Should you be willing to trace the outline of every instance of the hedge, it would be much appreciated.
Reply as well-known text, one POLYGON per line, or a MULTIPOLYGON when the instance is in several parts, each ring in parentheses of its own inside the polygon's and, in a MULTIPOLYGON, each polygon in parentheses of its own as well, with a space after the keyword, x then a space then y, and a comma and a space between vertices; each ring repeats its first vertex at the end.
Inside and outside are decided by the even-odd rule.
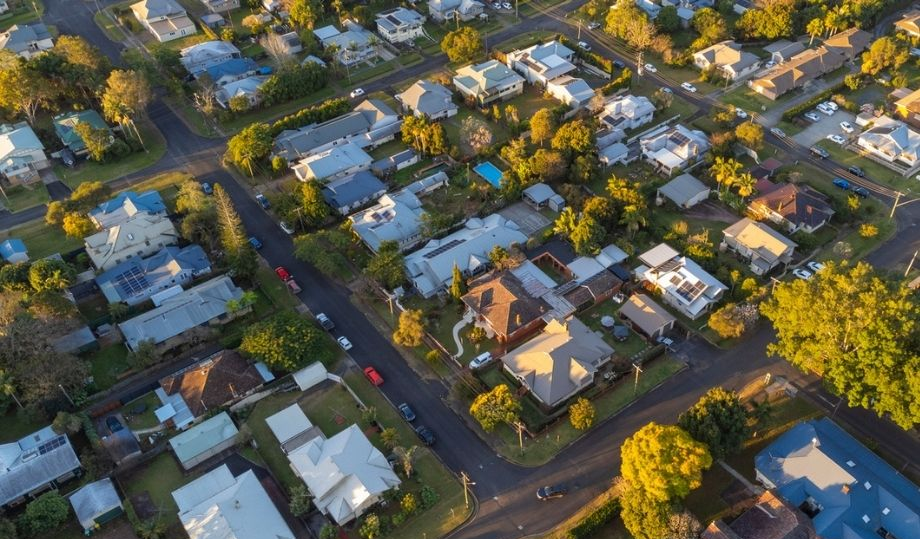
POLYGON ((585 51, 575 43, 565 36, 561 35, 557 35, 556 39, 561 43, 574 51, 577 57, 587 62, 600 68, 609 74, 613 74, 615 69, 613 61, 597 53, 585 51))
POLYGON ((821 92, 810 99, 796 106, 791 107, 782 114, 782 119, 791 122, 794 118, 821 103, 827 100, 835 94, 844 90, 847 87, 841 82, 821 92))
POLYGON ((599 507, 566 533, 566 539, 585 539, 591 537, 603 527, 612 521, 619 514, 620 506, 618 498, 612 498, 599 507))
POLYGON ((271 134, 273 138, 283 131, 290 129, 295 129, 309 125, 313 123, 320 123, 331 119, 351 111, 351 106, 348 100, 344 98, 333 98, 316 105, 302 109, 296 113, 284 117, 275 122, 271 126, 271 134))
POLYGON ((629 68, 624 68, 619 76, 603 86, 601 89, 602 95, 610 95, 623 88, 629 88, 631 84, 632 72, 629 68))

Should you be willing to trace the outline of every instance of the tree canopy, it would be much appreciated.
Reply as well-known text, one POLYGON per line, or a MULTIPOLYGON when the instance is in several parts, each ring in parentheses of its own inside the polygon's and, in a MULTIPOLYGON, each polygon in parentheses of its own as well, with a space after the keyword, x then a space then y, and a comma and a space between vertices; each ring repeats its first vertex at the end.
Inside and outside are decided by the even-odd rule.
POLYGON ((749 435, 747 424, 748 416, 747 410, 735 392, 716 387, 711 389, 689 410, 680 415, 678 425, 685 430, 695 439, 707 445, 711 454, 714 459, 721 459, 738 452, 749 435))
POLYGON ((406 280, 406 276, 404 264, 404 257, 395 241, 383 241, 380 245, 376 254, 371 259, 366 268, 366 272, 373 278, 386 288, 391 289, 398 287, 406 280))
POLYGON ((594 406, 588 398, 581 397, 569 406, 569 417, 571 425, 578 430, 588 430, 594 423, 596 415, 596 411, 594 406))
POLYGON ((240 347, 241 351, 273 368, 290 372, 295 371, 317 361, 329 364, 336 356, 326 334, 312 323, 303 317, 291 312, 282 312, 249 327, 244 334, 240 347))
POLYGON ((475 28, 468 26, 463 26, 456 30, 450 32, 441 40, 441 49, 448 57, 451 62, 458 63, 466 63, 471 61, 483 52, 483 44, 481 35, 475 28))
POLYGON ((624 442, 621 448, 621 475, 635 487, 645 492, 652 499, 664 502, 673 501, 684 497, 692 490, 700 486, 702 479, 702 472, 711 466, 712 458, 705 445, 695 440, 685 431, 679 427, 670 425, 662 425, 652 422, 642 428, 624 442))
POLYGON ((521 409, 521 404, 506 384, 499 384, 489 391, 478 395, 470 407, 470 413, 480 424, 485 431, 490 432, 501 423, 512 424, 518 421, 518 415, 521 409))
POLYGON ((400 345, 410 347, 415 347, 422 344, 425 333, 425 325, 424 314, 421 310, 415 309, 407 309, 400 314, 397 328, 392 336, 394 342, 400 345))

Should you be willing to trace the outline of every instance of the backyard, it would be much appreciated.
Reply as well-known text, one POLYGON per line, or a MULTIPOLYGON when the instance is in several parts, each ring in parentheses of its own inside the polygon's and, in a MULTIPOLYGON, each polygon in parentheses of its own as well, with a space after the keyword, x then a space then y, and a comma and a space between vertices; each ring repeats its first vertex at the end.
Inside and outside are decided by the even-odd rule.
POLYGON ((171 453, 165 452, 146 463, 135 473, 128 478, 118 481, 128 496, 133 497, 147 493, 153 506, 160 512, 161 517, 171 525, 178 524, 177 514, 178 508, 171 494, 175 490, 194 480, 199 473, 184 474, 176 460, 171 453))
POLYGON ((120 410, 128 425, 133 430, 141 430, 155 427, 160 424, 155 415, 154 411, 162 405, 153 390, 132 401, 125 404, 120 410))
POLYGON ((8 230, 0 232, 0 241, 9 238, 19 238, 25 243, 30 259, 35 260, 59 253, 67 253, 83 246, 83 240, 67 237, 57 228, 47 226, 43 219, 38 219, 8 230))
POLYGON ((107 389, 114 385, 130 368, 127 361, 128 351, 126 347, 119 343, 115 343, 102 348, 88 355, 86 359, 89 363, 90 369, 90 373, 93 378, 93 384, 97 391, 102 391, 107 389))

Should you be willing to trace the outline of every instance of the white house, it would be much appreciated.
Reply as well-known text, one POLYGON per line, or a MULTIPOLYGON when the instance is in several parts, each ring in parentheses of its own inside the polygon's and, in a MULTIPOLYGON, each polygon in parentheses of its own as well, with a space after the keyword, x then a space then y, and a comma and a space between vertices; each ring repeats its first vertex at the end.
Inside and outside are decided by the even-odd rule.
POLYGON ((320 153, 314 154, 304 158, 291 168, 300 181, 319 180, 328 180, 346 176, 360 171, 369 169, 373 161, 370 155, 354 144, 349 142, 332 148, 320 153))
POLYGON ((538 44, 525 49, 517 50, 508 53, 506 60, 508 66, 524 76, 526 80, 532 84, 540 84, 545 86, 551 80, 569 73, 577 69, 572 62, 575 54, 573 50, 554 40, 543 44, 538 44))
POLYGON ((402 105, 404 112, 411 112, 416 116, 423 116, 431 120, 451 117, 457 114, 458 106, 453 102, 452 93, 449 89, 437 83, 424 80, 419 80, 403 92, 394 96, 402 105))
POLYGON ((0 0, 0 14, 3 14, 8 12, 9 10, 9 6, 7 0, 0 0))
POLYGON ((139 213, 119 224, 85 238, 86 251, 96 268, 102 271, 109 269, 132 257, 147 257, 159 251, 164 247, 176 244, 179 236, 169 217, 144 213, 139 213))
POLYGON ((469 21, 483 14, 484 4, 476 0, 428 0, 429 15, 436 21, 441 22, 458 18, 462 21, 469 21))
POLYGON ((624 132, 631 129, 635 129, 652 122, 656 108, 649 99, 643 96, 636 96, 627 94, 615 97, 606 102, 603 109, 597 115, 600 124, 611 130, 617 130, 624 132))
POLYGON ((160 42, 171 41, 186 36, 195 34, 197 30, 194 23, 188 16, 186 11, 174 0, 143 0, 132 5, 131 8, 137 20, 160 42))
POLYGON ((218 66, 232 59, 237 59, 241 58, 241 52, 236 46, 229 42, 220 40, 213 40, 200 43, 184 48, 180 50, 180 61, 189 73, 197 76, 211 68, 218 66))
POLYGON ((563 103, 575 109, 586 107, 595 96, 595 91, 582 79, 565 75, 550 80, 546 85, 546 91, 551 95, 563 103))
POLYGON ((885 115, 876 119, 873 126, 859 135, 857 143, 861 149, 888 162, 898 162, 911 168, 920 162, 920 134, 910 128, 904 123, 891 119, 885 115))
POLYGON ((378 55, 377 49, 375 45, 377 38, 360 25, 347 19, 343 25, 345 29, 341 31, 331 25, 320 28, 314 30, 314 34, 321 42, 324 48, 328 48, 334 45, 337 50, 335 57, 338 62, 346 66, 352 66, 364 61, 370 60, 378 55))
POLYGON ((523 93, 523 86, 525 79, 507 67, 496 60, 491 60, 480 64, 466 66, 459 69, 453 79, 454 86, 465 96, 470 98, 483 105, 499 100, 507 100, 523 93))
POLYGON ((214 13, 228 12, 232 10, 240 7, 240 0, 201 0, 202 4, 207 8, 209 12, 214 13))
POLYGON ((228 109, 230 105, 230 100, 235 97, 241 96, 245 97, 249 108, 256 106, 261 102, 261 95, 259 91, 262 86, 269 77, 265 76, 251 76, 228 83, 219 88, 215 94, 215 99, 221 107, 228 109))
POLYGON ((22 122, 15 124, 0 124, 0 177, 12 185, 32 182, 40 179, 39 171, 50 166, 48 159, 44 152, 44 146, 28 123, 22 122))
POLYGON ((699 266, 695 261, 679 254, 667 244, 663 243, 638 256, 643 265, 636 268, 635 275, 653 285, 660 291, 664 300, 683 314, 694 320, 706 312, 721 299, 728 287, 699 266))
POLYGON ((414 10, 408 9, 401 7, 397 7, 392 9, 379 12, 376 16, 376 21, 378 33, 386 40, 392 43, 400 43, 410 41, 424 36, 424 27, 425 17, 414 10))
POLYGON ((790 264, 796 244, 787 238, 766 225, 748 218, 744 218, 723 230, 724 237, 723 242, 725 248, 735 252, 745 259, 749 261, 750 268, 756 275, 764 275, 779 264, 790 264))
POLYGON ((752 74, 760 68, 760 60, 756 55, 741 50, 741 45, 731 40, 727 40, 715 44, 693 54, 693 60, 695 65, 702 70, 716 69, 720 75, 733 81, 739 80, 752 74))
POLYGON ((395 241, 401 250, 405 250, 415 245, 423 238, 422 229, 422 217, 425 213, 420 200, 415 194, 407 190, 403 190, 396 193, 383 195, 376 205, 354 214, 349 217, 352 224, 352 229, 372 251, 377 252, 382 242, 387 241, 395 241))
POLYGON ((663 174, 671 175, 684 169, 702 159, 705 154, 711 147, 707 137, 702 131, 689 129, 678 123, 675 127, 665 128, 640 139, 640 145, 644 158, 663 174))
POLYGON ((42 23, 15 25, 0 33, 0 49, 10 51, 24 58, 29 59, 48 50, 52 49, 54 45, 52 36, 45 24, 42 23))

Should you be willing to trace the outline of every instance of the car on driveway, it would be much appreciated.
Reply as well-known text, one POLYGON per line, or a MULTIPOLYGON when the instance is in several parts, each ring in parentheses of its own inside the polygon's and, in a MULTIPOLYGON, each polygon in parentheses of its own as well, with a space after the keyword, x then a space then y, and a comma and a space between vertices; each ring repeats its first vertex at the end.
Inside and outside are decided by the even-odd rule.
POLYGON ((809 271, 802 268, 797 268, 792 271, 794 276, 800 279, 807 280, 812 277, 812 273, 809 271))
POLYGON ((842 189, 849 190, 850 188, 850 182, 845 179, 841 178, 835 178, 831 181, 835 186, 842 189))
POLYGON ((561 498, 567 494, 567 490, 564 486, 545 486, 538 489, 536 495, 538 500, 544 501, 556 498, 561 498))
POLYGON ((735 111, 736 117, 742 119, 746 119, 748 116, 747 112, 740 108, 736 108, 735 111))
POLYGON ((407 403, 402 403, 398 405, 398 409, 400 414, 407 422, 411 422, 415 420, 416 416, 414 412, 411 408, 407 403))
POLYGON ((496 10, 500 10, 501 8, 501 3, 496 1, 491 3, 492 8, 496 10))
POLYGON ((336 340, 343 350, 347 351, 354 347, 347 337, 343 336, 339 336, 336 340))
POLYGON ((832 116, 835 112, 835 109, 834 109, 830 107, 825 103, 821 103, 816 106, 816 110, 828 116, 832 116))
POLYGON ((292 275, 282 266, 277 266, 274 270, 277 276, 283 281, 287 281, 292 279, 292 275))
POLYGON ((853 165, 848 168, 848 172, 849 172, 859 177, 865 177, 865 173, 860 167, 853 165))
POLYGON ((826 138, 837 144, 842 145, 846 144, 846 139, 842 136, 838 134, 831 134, 826 136, 826 138))
POLYGON ((693 93, 697 93, 697 88, 692 84, 688 82, 682 82, 680 86, 686 91, 693 93))
POLYGON ((370 366, 364 369, 363 371, 367 379, 375 386, 381 386, 384 382, 382 377, 374 367, 370 366))
POLYGON ((124 427, 117 417, 113 416, 108 416, 105 421, 106 426, 111 433, 113 434, 119 431, 123 430, 124 427))
POLYGON ((213 194, 213 188, 210 183, 206 182, 202 182, 201 184, 202 190, 204 194, 209 195, 213 194))
POLYGON ((59 157, 65 166, 70 167, 74 167, 76 164, 76 155, 68 148, 63 148, 59 154, 59 157))
POLYGON ((844 122, 840 122, 840 126, 843 131, 848 134, 853 133, 855 129, 854 129, 853 125, 846 121, 842 121, 844 122))
POLYGON ((257 238, 254 236, 248 238, 248 241, 252 247, 256 250, 260 250, 263 246, 262 242, 257 238))
POLYGON ((823 103, 824 107, 829 109, 833 111, 838 111, 839 107, 836 102, 831 101, 827 101, 823 103))
POLYGON ((643 66, 645 71, 647 71, 651 73, 657 73, 657 69, 654 65, 650 63, 647 63, 643 66))
POLYGON ((270 202, 269 201, 263 194, 259 193, 257 193, 255 197, 257 201, 261 206, 263 209, 268 210, 271 206, 270 202))
POLYGON ((295 232, 293 228, 284 221, 280 221, 279 224, 280 228, 287 234, 292 236, 295 232))
POLYGON ((815 155, 823 159, 829 158, 829 153, 823 148, 816 146, 810 147, 810 152, 815 155))
POLYGON ((352 99, 360 97, 364 95, 365 91, 361 88, 355 88, 355 89, 351 91, 349 95, 352 99))
POLYGON ((436 440, 433 432, 428 428, 424 426, 419 426, 414 429, 417 435, 424 445, 429 446, 433 446, 436 440))
POLYGON ((779 128, 775 127, 770 129, 770 132, 775 136, 781 138, 785 137, 787 135, 779 128))
POLYGON ((863 198, 867 198, 869 196, 869 192, 866 188, 859 186, 853 186, 852 191, 857 195, 863 198))
POLYGON ((469 367, 471 370, 475 370, 484 366, 493 360, 491 352, 484 352, 476 357, 470 362, 469 367))
POLYGON ((818 122, 822 119, 821 118, 816 112, 812 111, 811 111, 804 114, 804 117, 809 120, 813 122, 818 122))
POLYGON ((623 61, 619 60, 613 60, 613 66, 618 69, 622 69, 626 68, 626 64, 623 61))
POLYGON ((816 273, 822 270, 825 266, 824 264, 816 261, 809 261, 806 265, 812 272, 816 273))

